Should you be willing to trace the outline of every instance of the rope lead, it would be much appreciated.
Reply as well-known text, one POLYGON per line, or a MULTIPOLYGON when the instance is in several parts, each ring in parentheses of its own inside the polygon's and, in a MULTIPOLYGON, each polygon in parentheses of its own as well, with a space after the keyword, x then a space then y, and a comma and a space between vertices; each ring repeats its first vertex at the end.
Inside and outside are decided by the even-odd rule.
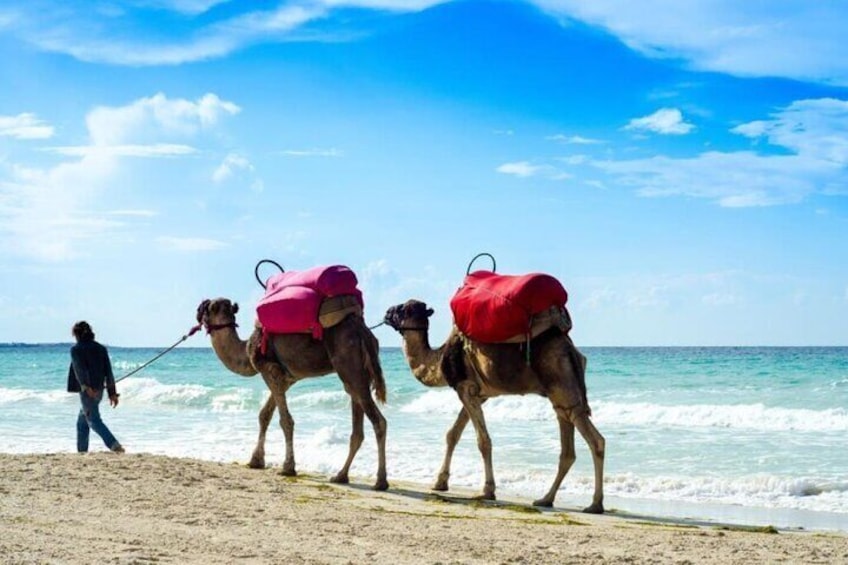
POLYGON ((164 355, 172 350, 185 340, 192 336, 201 329, 202 325, 198 324, 190 329, 188 333, 184 335, 176 342, 168 348, 162 351, 151 359, 143 364, 115 381, 115 383, 119 382, 140 371, 164 355))

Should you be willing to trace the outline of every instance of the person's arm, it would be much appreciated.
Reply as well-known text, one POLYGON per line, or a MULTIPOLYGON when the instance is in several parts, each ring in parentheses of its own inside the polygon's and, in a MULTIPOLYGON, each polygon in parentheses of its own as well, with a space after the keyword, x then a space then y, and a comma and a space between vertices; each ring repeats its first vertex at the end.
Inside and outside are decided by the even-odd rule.
POLYGON ((107 350, 104 346, 106 380, 106 385, 111 406, 116 407, 118 403, 119 396, 116 390, 115 380, 114 378, 111 361, 107 350))
POLYGON ((87 393, 90 386, 90 376, 87 368, 82 358, 81 352, 78 347, 71 347, 71 365, 69 370, 72 372, 80 386, 80 390, 84 393, 87 393))

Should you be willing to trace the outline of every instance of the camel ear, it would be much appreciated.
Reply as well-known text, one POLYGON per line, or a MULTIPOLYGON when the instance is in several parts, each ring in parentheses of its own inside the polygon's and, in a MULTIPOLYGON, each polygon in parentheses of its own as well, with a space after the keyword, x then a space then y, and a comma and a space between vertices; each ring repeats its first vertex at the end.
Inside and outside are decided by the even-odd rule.
POLYGON ((239 306, 238 303, 234 303, 233 305, 232 312, 233 314, 237 314, 239 310, 239 306))
POLYGON ((433 315, 434 311, 432 308, 427 308, 426 312, 425 313, 428 318, 433 315))
POLYGON ((204 299, 200 304, 197 309, 196 316, 198 323, 202 323, 204 315, 207 313, 207 310, 210 303, 210 299, 204 299))

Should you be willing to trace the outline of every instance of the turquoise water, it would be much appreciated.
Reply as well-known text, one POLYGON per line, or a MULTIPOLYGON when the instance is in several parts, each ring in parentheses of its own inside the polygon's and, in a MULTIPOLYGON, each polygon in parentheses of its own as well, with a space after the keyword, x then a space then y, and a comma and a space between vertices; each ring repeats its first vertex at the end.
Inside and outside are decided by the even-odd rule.
MULTIPOLYGON (((848 348, 584 348, 589 360, 587 379, 595 423, 607 441, 605 490, 608 508, 708 520, 764 521, 779 526, 848 530, 848 348)), ((262 378, 243 378, 226 371, 210 348, 179 348, 118 385, 122 403, 116 411, 104 406, 104 419, 128 450, 223 461, 248 461, 257 435, 257 414, 267 395, 262 378)), ((73 452, 78 398, 65 392, 69 345, 0 346, 0 453, 73 452)), ((431 484, 443 455, 445 433, 460 408, 452 389, 427 389, 413 378, 399 349, 383 349, 381 357, 388 388, 388 402, 383 411, 388 421, 388 477, 431 484)), ((544 494, 553 478, 559 450, 558 428, 546 399, 516 395, 488 401, 485 412, 494 446, 494 463, 499 495, 532 499, 544 494)), ((335 375, 299 382, 288 395, 295 424, 295 451, 300 471, 331 474, 344 462, 350 428, 348 399, 335 375)), ((580 507, 589 503, 593 486, 591 456, 578 436, 577 462, 561 486, 557 506, 580 507)), ((470 426, 455 453, 451 485, 478 489, 482 483, 482 464, 470 426)), ((118 378, 155 356, 158 349, 109 348, 118 378)), ((352 473, 371 482, 376 468, 376 452, 370 427, 352 473)), ((281 466, 284 453, 282 433, 275 419, 268 436, 267 459, 271 466, 281 466)))

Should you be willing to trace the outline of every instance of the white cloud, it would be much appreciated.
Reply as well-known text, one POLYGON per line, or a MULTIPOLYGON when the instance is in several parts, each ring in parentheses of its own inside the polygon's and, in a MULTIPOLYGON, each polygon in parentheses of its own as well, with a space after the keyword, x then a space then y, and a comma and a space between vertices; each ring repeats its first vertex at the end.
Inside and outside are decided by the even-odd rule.
POLYGON ((202 14, 217 6, 232 1, 230 0, 146 0, 144 5, 148 5, 154 8, 164 9, 186 14, 195 15, 202 14))
POLYGON ((602 140, 584 137, 579 135, 575 135, 567 136, 563 134, 556 134, 545 138, 549 140, 569 144, 587 145, 592 144, 599 144, 604 143, 602 140))
POLYGON ((183 252, 214 251, 228 247, 228 244, 217 240, 202 238, 191 238, 164 236, 161 236, 156 239, 163 246, 176 251, 183 252))
MULTIPOLYGON (((418 11, 442 2, 427 0, 393 1, 387 0, 319 0, 281 3, 272 9, 254 10, 255 4, 230 2, 231 10, 222 11, 223 18, 216 18, 210 9, 222 2, 197 0, 153 0, 140 8, 152 7, 176 11, 191 17, 203 14, 207 19, 190 19, 185 26, 173 27, 180 32, 156 41, 149 38, 163 36, 162 29, 148 30, 142 27, 134 34, 130 31, 139 26, 115 26, 113 21, 103 22, 104 12, 93 9, 70 12, 57 8, 55 18, 49 18, 50 10, 29 8, 28 13, 22 8, 27 25, 20 25, 17 34, 43 50, 68 54, 83 61, 135 66, 160 65, 176 65, 221 57, 250 45, 263 42, 276 42, 294 39, 333 40, 337 38, 327 33, 300 33, 304 28, 328 18, 334 10, 345 8, 360 8, 398 12, 418 11), (238 8, 243 11, 231 16, 238 8)), ((139 6, 125 6, 108 18, 133 17, 139 6)), ((150 18, 137 18, 141 22, 150 18)))
POLYGON ((541 169, 541 167, 533 165, 526 161, 519 161, 521 162, 506 163, 501 165, 496 168, 497 172, 504 174, 514 175, 523 178, 530 177, 538 173, 541 169))
POLYGON ((618 161, 597 161, 592 164, 613 176, 617 183, 636 188, 638 194, 649 197, 670 196, 685 196, 710 199, 725 207, 746 207, 798 203, 815 191, 821 181, 839 173, 831 164, 792 155, 760 156, 751 152, 707 152, 692 158, 678 159, 661 156, 645 159, 618 161))
POLYGON ((715 292, 713 293, 707 294, 702 297, 702 302, 711 306, 731 306, 738 305, 741 301, 739 297, 731 293, 725 293, 715 292))
MULTIPOLYGON (((608 31, 633 49, 647 56, 680 59, 694 68, 746 76, 772 76, 848 85, 848 50, 844 37, 848 24, 848 10, 839 2, 805 2, 798 0, 775 0, 771 2, 740 2, 732 0, 646 0, 640 3, 617 0, 524 0, 565 23, 576 20, 608 31)), ((84 61, 126 65, 174 65, 217 58, 257 43, 293 40, 337 41, 341 35, 333 32, 333 13, 339 9, 356 8, 402 13, 420 11, 451 0, 289 0, 267 10, 255 10, 255 3, 228 2, 227 10, 211 10, 221 2, 214 0, 149 0, 125 4, 109 13, 100 2, 66 11, 63 4, 55 0, 55 7, 44 3, 18 3, 14 13, 0 14, 0 26, 42 49, 67 54, 84 61), (184 13, 186 24, 168 29, 114 25, 114 18, 135 16, 135 11, 153 7, 184 13)), ((155 18, 137 18, 155 25, 155 18)))
POLYGON ((176 156, 194 153, 195 149, 184 145, 160 142, 162 136, 192 135, 215 126, 221 115, 236 113, 239 109, 233 103, 222 101, 211 93, 194 102, 168 99, 161 94, 119 107, 100 107, 91 111, 85 119, 91 144, 84 146, 61 147, 50 150, 71 159, 48 168, 36 168, 0 161, 0 249, 11 254, 25 255, 37 260, 60 261, 74 258, 81 248, 80 243, 126 227, 126 222, 147 213, 111 212, 97 209, 100 195, 120 178, 122 158, 176 156))
POLYGON ((721 72, 742 76, 775 76, 848 85, 848 45, 845 41, 845 31, 848 27, 848 10, 843 3, 809 2, 794 0, 775 0, 768 2, 740 2, 733 0, 693 0, 685 2, 674 0, 646 0, 642 2, 628 2, 621 0, 531 0, 534 4, 558 18, 578 20, 607 30, 632 48, 648 56, 686 60, 695 69, 721 72))
POLYGON ((208 93, 194 101, 183 99, 169 99, 161 92, 151 97, 139 99, 126 106, 118 107, 97 107, 87 115, 86 121, 92 144, 100 146, 120 145, 131 139, 136 140, 144 139, 152 135, 158 137, 164 134, 182 136, 191 136, 202 130, 215 126, 224 115, 233 115, 239 113, 240 109, 236 104, 221 99, 213 93, 208 93))
POLYGON ((746 123, 731 129, 735 133, 756 139, 764 138, 771 144, 792 153, 763 155, 749 151, 727 152, 712 151, 688 158, 674 158, 659 156, 648 159, 595 161, 593 165, 609 173, 617 183, 633 187, 643 196, 685 196, 711 199, 726 207, 767 206, 800 202, 813 193, 838 194, 836 187, 845 186, 848 179, 848 102, 834 99, 799 100, 774 113, 771 119, 746 123))
POLYGON ((0 115, 0 136, 5 136, 20 139, 46 139, 54 136, 54 128, 40 120, 33 113, 22 113, 15 116, 4 116, 0 115))
POLYGON ((253 165, 244 157, 235 153, 229 153, 224 159, 218 167, 214 170, 212 177, 213 182, 220 183, 230 178, 235 170, 239 170, 254 171, 253 165))
POLYGON ((147 145, 124 145, 102 146, 95 145, 55 147, 46 149, 63 155, 80 157, 95 154, 103 156, 124 157, 167 157, 182 156, 197 153, 197 149, 187 145, 159 143, 147 145))
POLYGON ((343 156, 343 152, 335 148, 331 148, 327 149, 309 149, 301 150, 291 149, 283 150, 279 153, 284 156, 295 157, 339 157, 343 156))
POLYGON ((765 137, 771 144, 784 147, 800 155, 832 162, 839 165, 848 165, 848 100, 826 98, 795 101, 787 107, 773 114, 772 119, 751 122, 737 126, 731 131, 752 138, 765 137))
POLYGON ((143 209, 126 209, 122 210, 112 210, 107 213, 110 215, 117 216, 140 217, 153 217, 157 215, 155 211, 143 209))
POLYGON ((557 160, 566 164, 574 166, 583 164, 589 161, 589 157, 586 155, 579 154, 577 155, 572 155, 570 156, 557 158, 557 160))
POLYGON ((663 108, 647 116, 631 119, 624 129, 628 130, 649 131, 661 134, 670 134, 679 135, 689 133, 694 127, 693 125, 684 121, 682 114, 679 109, 673 108, 663 108))

